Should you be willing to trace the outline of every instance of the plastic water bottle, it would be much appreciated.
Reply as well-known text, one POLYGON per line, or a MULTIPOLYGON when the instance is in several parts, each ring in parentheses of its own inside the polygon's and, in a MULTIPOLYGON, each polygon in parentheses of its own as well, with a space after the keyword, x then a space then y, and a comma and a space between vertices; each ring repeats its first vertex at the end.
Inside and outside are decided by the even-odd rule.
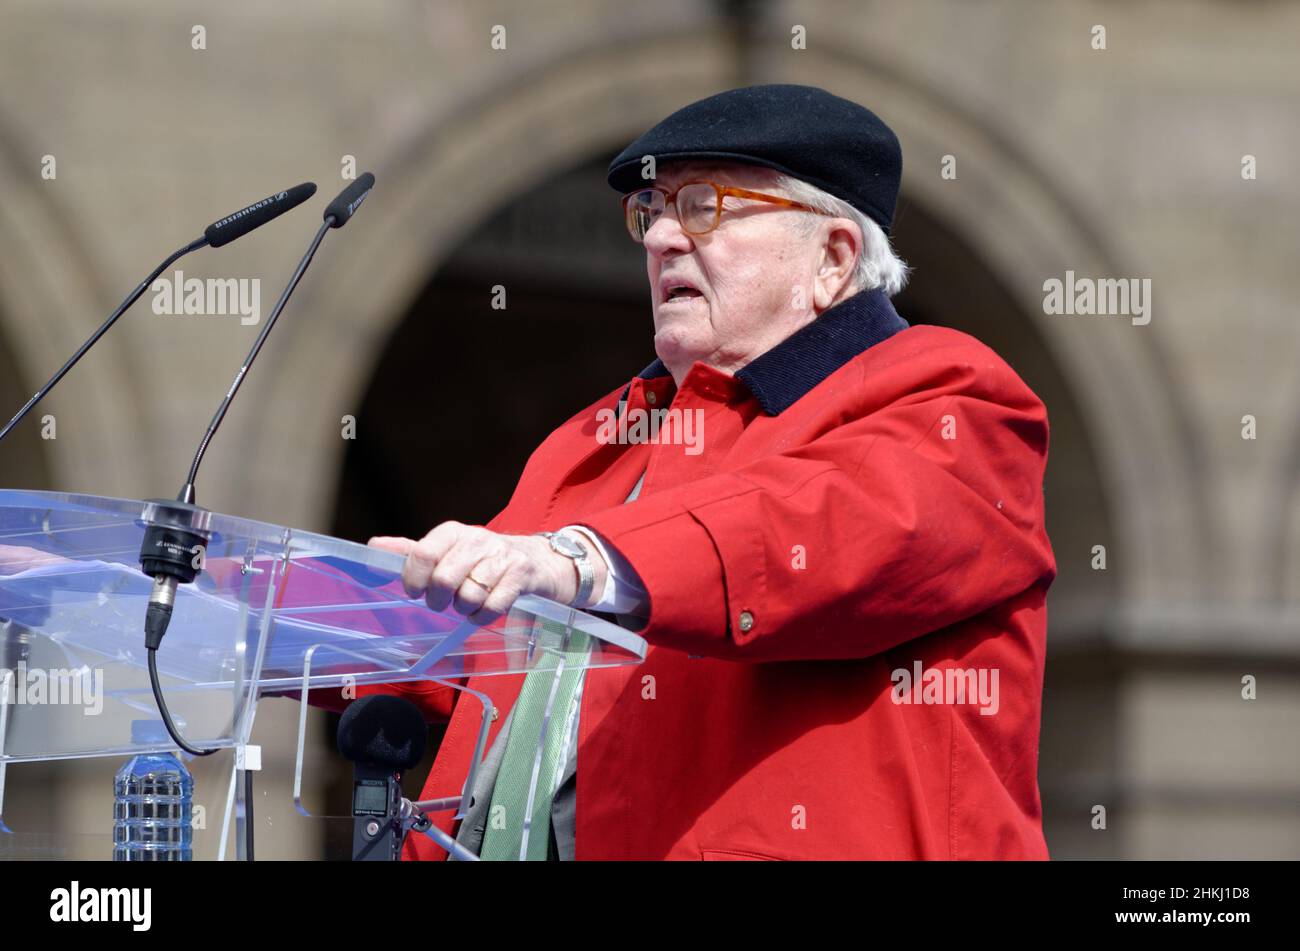
MULTIPOLYGON (((174 753, 142 753, 129 760, 115 775, 114 861, 188 861, 192 859, 192 837, 191 816, 193 789, 193 776, 174 753)), ((131 727, 132 743, 136 745, 166 744, 171 742, 162 720, 135 720, 131 727)))

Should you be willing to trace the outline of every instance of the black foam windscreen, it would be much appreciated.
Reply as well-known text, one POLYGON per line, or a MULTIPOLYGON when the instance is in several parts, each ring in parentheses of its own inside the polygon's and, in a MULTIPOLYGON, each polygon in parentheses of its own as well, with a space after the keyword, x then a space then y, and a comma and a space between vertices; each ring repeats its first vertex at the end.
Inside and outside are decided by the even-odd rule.
POLYGON ((418 764, 423 756, 429 730, 420 711, 411 701, 395 696, 379 694, 364 697, 352 702, 342 715, 337 732, 338 751, 349 761, 396 770, 406 770, 418 764))
POLYGON ((220 247, 229 243, 276 218, 310 198, 316 191, 316 183, 306 182, 256 202, 210 225, 205 229, 204 236, 211 247, 220 247))
POLYGON ((332 220, 331 227, 336 228, 342 227, 356 211, 374 185, 375 177, 371 172, 365 172, 343 190, 326 208, 323 215, 323 220, 332 220))

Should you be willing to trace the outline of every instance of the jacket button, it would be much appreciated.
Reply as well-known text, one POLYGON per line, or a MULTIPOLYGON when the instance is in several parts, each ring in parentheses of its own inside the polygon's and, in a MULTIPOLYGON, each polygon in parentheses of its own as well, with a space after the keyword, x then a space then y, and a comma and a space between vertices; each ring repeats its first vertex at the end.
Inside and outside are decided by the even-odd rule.
POLYGON ((754 619, 751 611, 742 611, 739 616, 739 627, 742 632, 747 632, 751 630, 754 624, 754 619))
POLYGON ((496 722, 499 717, 499 710, 494 705, 491 711, 490 718, 492 722, 496 722))
POLYGON ((651 405, 654 405, 657 401, 657 394, 653 391, 646 391, 645 396, 646 402, 651 405))

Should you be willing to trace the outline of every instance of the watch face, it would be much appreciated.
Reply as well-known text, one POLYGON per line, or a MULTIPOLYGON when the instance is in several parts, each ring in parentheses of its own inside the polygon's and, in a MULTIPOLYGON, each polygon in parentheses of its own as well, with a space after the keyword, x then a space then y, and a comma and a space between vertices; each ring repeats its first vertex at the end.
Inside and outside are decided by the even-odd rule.
POLYGON ((582 557, 586 553, 584 548, 568 536, 556 534, 551 536, 550 540, 552 547, 560 553, 572 558, 582 557))

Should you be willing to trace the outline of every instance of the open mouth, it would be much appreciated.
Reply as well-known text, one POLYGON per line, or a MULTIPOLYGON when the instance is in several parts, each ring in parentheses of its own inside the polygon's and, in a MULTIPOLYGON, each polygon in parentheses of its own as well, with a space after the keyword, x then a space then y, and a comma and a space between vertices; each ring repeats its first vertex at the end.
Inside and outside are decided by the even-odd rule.
POLYGON ((668 288, 665 298, 666 303, 688 300, 702 297, 701 292, 691 287, 683 285, 668 288))

